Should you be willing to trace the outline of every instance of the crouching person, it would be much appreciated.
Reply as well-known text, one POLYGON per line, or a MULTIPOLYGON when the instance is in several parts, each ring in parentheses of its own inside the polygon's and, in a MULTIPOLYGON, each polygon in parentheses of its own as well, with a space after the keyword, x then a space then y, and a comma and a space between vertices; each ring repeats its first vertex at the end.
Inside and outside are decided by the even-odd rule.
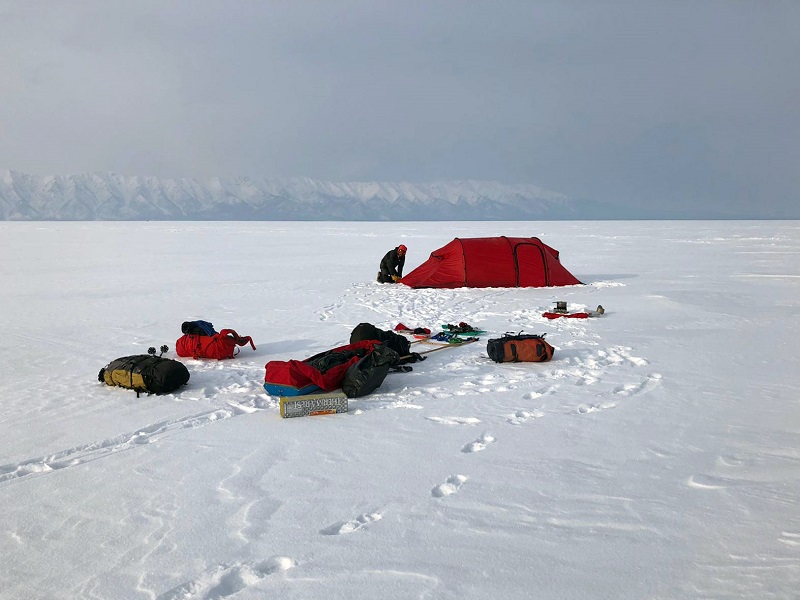
POLYGON ((387 252, 381 261, 380 268, 377 279, 378 283, 394 283, 401 279, 407 250, 406 246, 402 244, 397 247, 387 252))

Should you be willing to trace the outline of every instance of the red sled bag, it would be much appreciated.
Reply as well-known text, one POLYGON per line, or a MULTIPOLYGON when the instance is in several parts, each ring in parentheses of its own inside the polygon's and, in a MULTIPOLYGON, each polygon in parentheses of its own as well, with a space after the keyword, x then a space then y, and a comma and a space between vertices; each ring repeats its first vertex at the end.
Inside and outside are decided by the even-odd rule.
POLYGON ((249 343, 254 351, 256 348, 250 336, 239 336, 233 329, 224 329, 220 332, 210 335, 185 334, 176 341, 176 353, 182 357, 220 359, 233 358, 239 351, 238 346, 243 346, 249 343))
POLYGON ((551 360, 555 349, 544 339, 544 335, 514 334, 505 334, 500 338, 490 339, 487 344, 487 352, 490 358, 496 362, 545 362, 551 360))
POLYGON ((364 340, 322 352, 304 360, 270 361, 265 366, 265 381, 264 388, 268 394, 275 396, 298 396, 320 391, 331 391, 341 387, 347 369, 372 352, 374 348, 383 342, 376 340, 364 340))

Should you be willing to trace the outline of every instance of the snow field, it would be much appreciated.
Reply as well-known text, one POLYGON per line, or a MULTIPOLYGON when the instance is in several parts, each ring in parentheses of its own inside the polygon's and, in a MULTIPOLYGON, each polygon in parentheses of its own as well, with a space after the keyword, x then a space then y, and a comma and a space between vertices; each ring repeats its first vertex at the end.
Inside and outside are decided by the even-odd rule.
POLYGON ((0 420, 0 551, 7 564, 0 578, 0 598, 453 598, 744 598, 792 598, 800 583, 800 469, 797 376, 798 279, 794 274, 800 243, 796 222, 578 223, 411 224, 277 223, 3 224, 0 304, 7 319, 0 357, 4 410, 0 420), (281 420, 277 401, 261 388, 266 361, 301 358, 346 342, 357 323, 437 327, 462 320, 487 330, 480 343, 433 352, 409 373, 391 373, 377 393, 352 401, 347 415, 281 420), (380 255, 401 241, 410 247, 409 268, 455 235, 537 235, 561 251, 561 260, 587 285, 556 289, 416 290, 372 283, 380 255), (227 362, 184 360, 192 375, 187 386, 166 396, 141 396, 96 382, 97 371, 112 359, 166 343, 173 349, 182 322, 198 317, 253 337, 257 347, 227 362), (545 334, 557 351, 551 363, 497 365, 486 356, 485 340, 511 330, 545 334), (545 320, 540 314, 565 299, 573 310, 607 308, 601 318, 545 320))

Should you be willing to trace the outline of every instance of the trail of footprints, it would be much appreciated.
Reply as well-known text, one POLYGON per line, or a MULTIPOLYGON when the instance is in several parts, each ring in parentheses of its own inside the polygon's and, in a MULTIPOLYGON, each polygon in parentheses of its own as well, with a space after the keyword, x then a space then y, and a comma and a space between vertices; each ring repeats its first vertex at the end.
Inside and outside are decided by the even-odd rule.
MULTIPOLYGON (((181 429, 199 427, 240 415, 277 407, 274 401, 264 394, 252 395, 253 389, 244 377, 214 391, 229 394, 251 396, 249 400, 228 400, 226 406, 175 419, 161 421, 135 431, 97 442, 74 447, 54 454, 0 466, 0 485, 24 478, 78 465, 118 452, 153 442, 181 429)), ((274 556, 262 561, 217 566, 196 578, 158 596, 158 600, 230 597, 268 577, 288 570, 298 565, 294 559, 284 556, 274 556)), ((630 347, 612 347, 587 356, 578 354, 567 359, 565 367, 549 374, 553 382, 521 395, 527 404, 532 400, 543 401, 557 392, 562 380, 572 378, 577 386, 598 383, 608 368, 627 364, 636 367, 647 366, 648 360, 630 355, 630 347)), ((597 403, 581 404, 571 414, 582 415, 615 407, 619 399, 630 398, 654 389, 661 381, 661 374, 651 372, 641 380, 616 386, 597 403)), ((455 394, 505 392, 525 384, 525 376, 502 378, 486 373, 474 381, 466 380, 455 394)), ((378 509, 323 527, 318 533, 325 536, 344 535, 364 531, 384 517, 378 509)), ((459 492, 470 477, 456 473, 432 488, 430 494, 435 499, 444 499, 459 492)), ((519 427, 530 421, 544 417, 546 413, 538 408, 524 408, 504 416, 507 424, 519 427)), ((484 451, 498 440, 486 431, 461 447, 461 453, 470 454, 484 451)), ((482 423, 477 417, 443 416, 426 416, 429 420, 443 425, 474 426, 482 423)), ((781 541, 788 545, 800 545, 800 534, 785 531, 781 541)), ((205 390, 200 389, 200 396, 205 396, 205 390)))
MULTIPOLYGON (((225 598, 230 597, 268 577, 295 567, 298 563, 292 558, 281 556, 254 563, 239 563, 231 566, 221 565, 194 580, 183 584, 159 596, 157 600, 188 600, 196 598, 225 598)), ((599 352, 596 358, 577 358, 572 361, 581 368, 588 368, 589 372, 573 373, 579 384, 601 379, 596 371, 608 366, 628 363, 637 366, 648 365, 647 361, 630 356, 624 348, 599 352)), ((615 398, 623 397, 627 398, 650 391, 661 382, 661 374, 651 373, 639 382, 616 386, 610 393, 611 399, 606 399, 596 404, 580 404, 571 414, 587 414, 616 406, 615 398)), ((318 534, 328 536, 347 535, 367 530, 384 517, 380 510, 373 510, 346 520, 339 521, 320 529, 318 534)), ((459 492, 469 479, 467 475, 455 473, 448 476, 446 480, 434 486, 430 492, 432 498, 443 501, 459 492)), ((513 389, 524 380, 511 378, 503 382, 491 374, 482 377, 478 382, 466 381, 463 386, 472 390, 489 392, 513 389)), ((513 426, 522 426, 528 421, 545 417, 545 411, 536 408, 516 410, 513 414, 505 415, 506 422, 513 426)), ((477 417, 447 416, 426 416, 429 421, 448 426, 476 426, 482 422, 477 417)), ((485 450, 497 441, 495 436, 486 432, 461 447, 461 453, 470 454, 485 450)), ((526 401, 547 399, 558 391, 560 385, 556 383, 523 394, 522 399, 526 401)), ((789 546, 800 545, 800 533, 784 531, 780 541, 789 546)), ((209 419, 208 415, 199 415, 199 419, 209 419)))
MULTIPOLYGON (((567 369, 579 385, 600 381, 602 372, 609 367, 624 364, 640 367, 648 364, 646 360, 631 355, 628 348, 619 347, 597 352, 596 356, 586 358, 578 356, 571 360, 571 365, 577 365, 567 369)), ((525 380, 511 377, 504 381, 491 373, 475 381, 464 381, 462 387, 479 393, 509 391, 525 380)), ((332 524, 319 532, 324 535, 342 535, 362 530, 383 517, 380 512, 361 514, 353 519, 332 524)), ((633 396, 649 391, 658 385, 661 379, 660 374, 652 373, 639 382, 619 385, 610 392, 612 398, 633 396)), ((432 498, 442 499, 457 493, 469 478, 462 474, 451 474, 445 481, 433 487, 431 493, 432 498)), ((520 409, 505 417, 508 424, 518 426, 532 420, 544 417, 545 411, 538 409, 520 409)), ((477 417, 450 416, 427 416, 426 419, 439 424, 453 426, 474 426, 482 423, 477 417)), ((470 454, 485 450, 498 440, 488 432, 467 443, 461 449, 461 453, 470 454)), ((572 414, 587 414, 616 406, 615 399, 608 399, 594 404, 582 404, 575 408, 572 414)), ((541 399, 556 393, 560 384, 544 385, 538 390, 526 392, 522 397, 526 401, 541 399)), ((789 538, 789 543, 795 541, 789 538)))
MULTIPOLYGON (((567 359, 566 367, 556 372, 551 371, 548 377, 554 381, 535 390, 526 392, 521 396, 524 401, 539 400, 543 401, 557 392, 562 384, 555 381, 572 378, 576 385, 582 386, 601 382, 607 369, 618 366, 646 367, 649 363, 646 359, 634 356, 628 347, 617 346, 588 353, 579 353, 567 359)), ((576 415, 583 415, 615 407, 619 399, 633 397, 650 391, 660 384, 661 374, 650 373, 637 382, 618 385, 609 391, 601 393, 601 399, 596 403, 582 403, 569 412, 576 415)), ((513 376, 503 379, 493 374, 485 374, 476 379, 462 382, 462 395, 472 392, 484 393, 503 392, 515 389, 525 382, 525 378, 513 376)), ((545 411, 539 408, 525 408, 503 416, 507 424, 520 427, 529 421, 545 417, 545 411)), ((434 487, 431 493, 434 498, 443 498, 457 492, 468 479, 465 475, 453 474, 444 482, 434 487)), ((467 443, 461 448, 461 452, 467 454, 484 451, 498 439, 489 433, 484 433, 477 438, 467 443)), ((481 421, 475 417, 427 416, 429 420, 445 425, 477 425, 481 421)))
MULTIPOLYGON (((567 367, 549 375, 553 381, 536 390, 525 392, 521 398, 527 402, 533 400, 543 400, 557 392, 562 384, 555 382, 572 377, 576 385, 587 385, 602 381, 605 371, 612 367, 623 365, 642 367, 649 364, 647 360, 632 355, 628 347, 611 347, 587 356, 579 354, 567 359, 567 367)), ((651 373, 638 382, 622 384, 603 394, 604 398, 596 403, 578 405, 570 414, 582 415, 615 407, 618 399, 631 397, 650 391, 661 382, 661 374, 651 373)), ((503 392, 515 389, 526 381, 525 376, 502 378, 490 373, 481 376, 475 380, 467 380, 462 383, 462 391, 455 394, 503 392)), ((360 515, 350 520, 337 522, 319 531, 324 535, 341 535, 363 530, 383 517, 379 511, 360 515)), ((457 493, 469 478, 462 474, 451 474, 445 481, 434 486, 431 491, 432 498, 443 499, 457 493)), ((538 408, 525 408, 504 416, 507 424, 520 427, 529 421, 544 417, 546 412, 538 408)), ((429 421, 448 426, 476 426, 482 421, 475 417, 453 416, 425 416, 429 421)), ((461 447, 461 453, 470 454, 483 451, 497 441, 495 436, 486 432, 461 447)), ((786 541, 790 544, 796 542, 789 534, 786 541)), ((434 397, 436 389, 429 389, 428 394, 434 397)))
MULTIPOLYGON (((606 372, 611 368, 627 365, 634 368, 646 367, 649 363, 646 359, 632 355, 630 347, 618 346, 601 349, 575 351, 571 349, 575 342, 568 342, 564 345, 573 353, 559 364, 558 370, 550 370, 548 376, 551 382, 535 390, 526 392, 521 396, 527 406, 531 400, 544 401, 558 391, 565 380, 572 380, 576 386, 588 386, 602 382, 606 372)), ((567 414, 585 415, 617 406, 618 401, 645 393, 655 388, 661 382, 661 374, 651 373, 637 381, 618 385, 609 392, 604 392, 596 403, 585 403, 579 405, 567 414)), ((472 380, 468 379, 461 384, 461 389, 454 392, 457 397, 475 393, 508 392, 526 384, 526 374, 503 378, 491 373, 481 375, 472 380)), ((335 523, 319 531, 324 535, 342 535, 364 530, 382 518, 380 511, 360 515, 352 519, 335 523)), ((438 499, 444 499, 457 493, 468 480, 468 476, 461 474, 451 474, 445 481, 434 486, 431 491, 431 497, 438 499)), ((507 424, 514 426, 522 426, 530 421, 544 417, 546 413, 540 408, 526 407, 504 416, 507 424)), ((487 432, 461 446, 461 454, 471 454, 484 451, 497 441, 496 437, 487 432)), ((482 423, 477 417, 451 416, 425 416, 428 420, 442 425, 455 426, 474 426, 482 423)), ((463 373, 481 370, 464 362, 456 362, 448 366, 456 368, 463 373)), ((333 304, 319 313, 320 320, 327 320, 341 306, 333 304)), ((409 407, 408 401, 401 398, 384 408, 409 407)), ((784 540, 788 544, 800 543, 797 534, 787 533, 784 540)), ((425 390, 426 395, 433 398, 437 397, 437 389, 425 390)), ((420 314, 426 303, 421 306, 414 306, 413 314, 420 314)), ((583 338, 580 342, 590 347, 598 344, 583 338)), ((441 320, 441 315, 435 314, 431 318, 441 320)), ((422 409, 425 407, 414 404, 413 408, 422 409)), ((422 395, 421 390, 410 394, 422 395)))
MULTIPOLYGON (((228 399, 224 406, 173 419, 169 419, 148 425, 139 429, 102 440, 80 445, 51 454, 24 460, 19 462, 0 465, 0 486, 26 478, 43 475, 65 468, 70 468, 120 452, 155 442, 187 428, 197 428, 241 415, 277 407, 276 402, 264 393, 250 397, 254 387, 236 383, 215 390, 215 394, 220 392, 246 395, 241 399, 228 399)), ((184 398, 195 400, 199 398, 184 398)))

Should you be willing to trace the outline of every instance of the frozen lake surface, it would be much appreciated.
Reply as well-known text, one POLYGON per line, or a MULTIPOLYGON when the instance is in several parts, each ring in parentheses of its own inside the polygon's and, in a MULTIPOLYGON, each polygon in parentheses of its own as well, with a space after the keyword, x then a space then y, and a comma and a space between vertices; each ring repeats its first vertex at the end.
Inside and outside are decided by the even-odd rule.
POLYGON ((793 221, 681 222, 379 223, 0 223, 0 308, 4 334, 0 343, 0 557, 0 598, 131 599, 269 598, 384 599, 796 598, 800 584, 800 225, 793 221), (345 343, 357 323, 438 327, 461 320, 489 331, 479 343, 434 353, 407 373, 391 373, 375 394, 350 402, 349 414, 293 419, 280 418, 277 399, 263 392, 264 364, 271 360, 301 359, 345 343), (561 252, 561 262, 586 285, 561 288, 420 290, 374 283, 380 257, 399 242, 408 245, 407 273, 453 237, 537 236, 561 252), (97 383, 97 371, 113 359, 167 343, 172 358, 183 320, 204 319, 253 337, 257 347, 227 361, 184 360, 192 379, 173 394, 151 397, 97 383), (549 364, 495 364, 486 356, 486 339, 517 330, 545 334, 557 351, 549 364), (548 321, 541 315, 559 299, 576 309, 606 307, 601 319, 548 321))

